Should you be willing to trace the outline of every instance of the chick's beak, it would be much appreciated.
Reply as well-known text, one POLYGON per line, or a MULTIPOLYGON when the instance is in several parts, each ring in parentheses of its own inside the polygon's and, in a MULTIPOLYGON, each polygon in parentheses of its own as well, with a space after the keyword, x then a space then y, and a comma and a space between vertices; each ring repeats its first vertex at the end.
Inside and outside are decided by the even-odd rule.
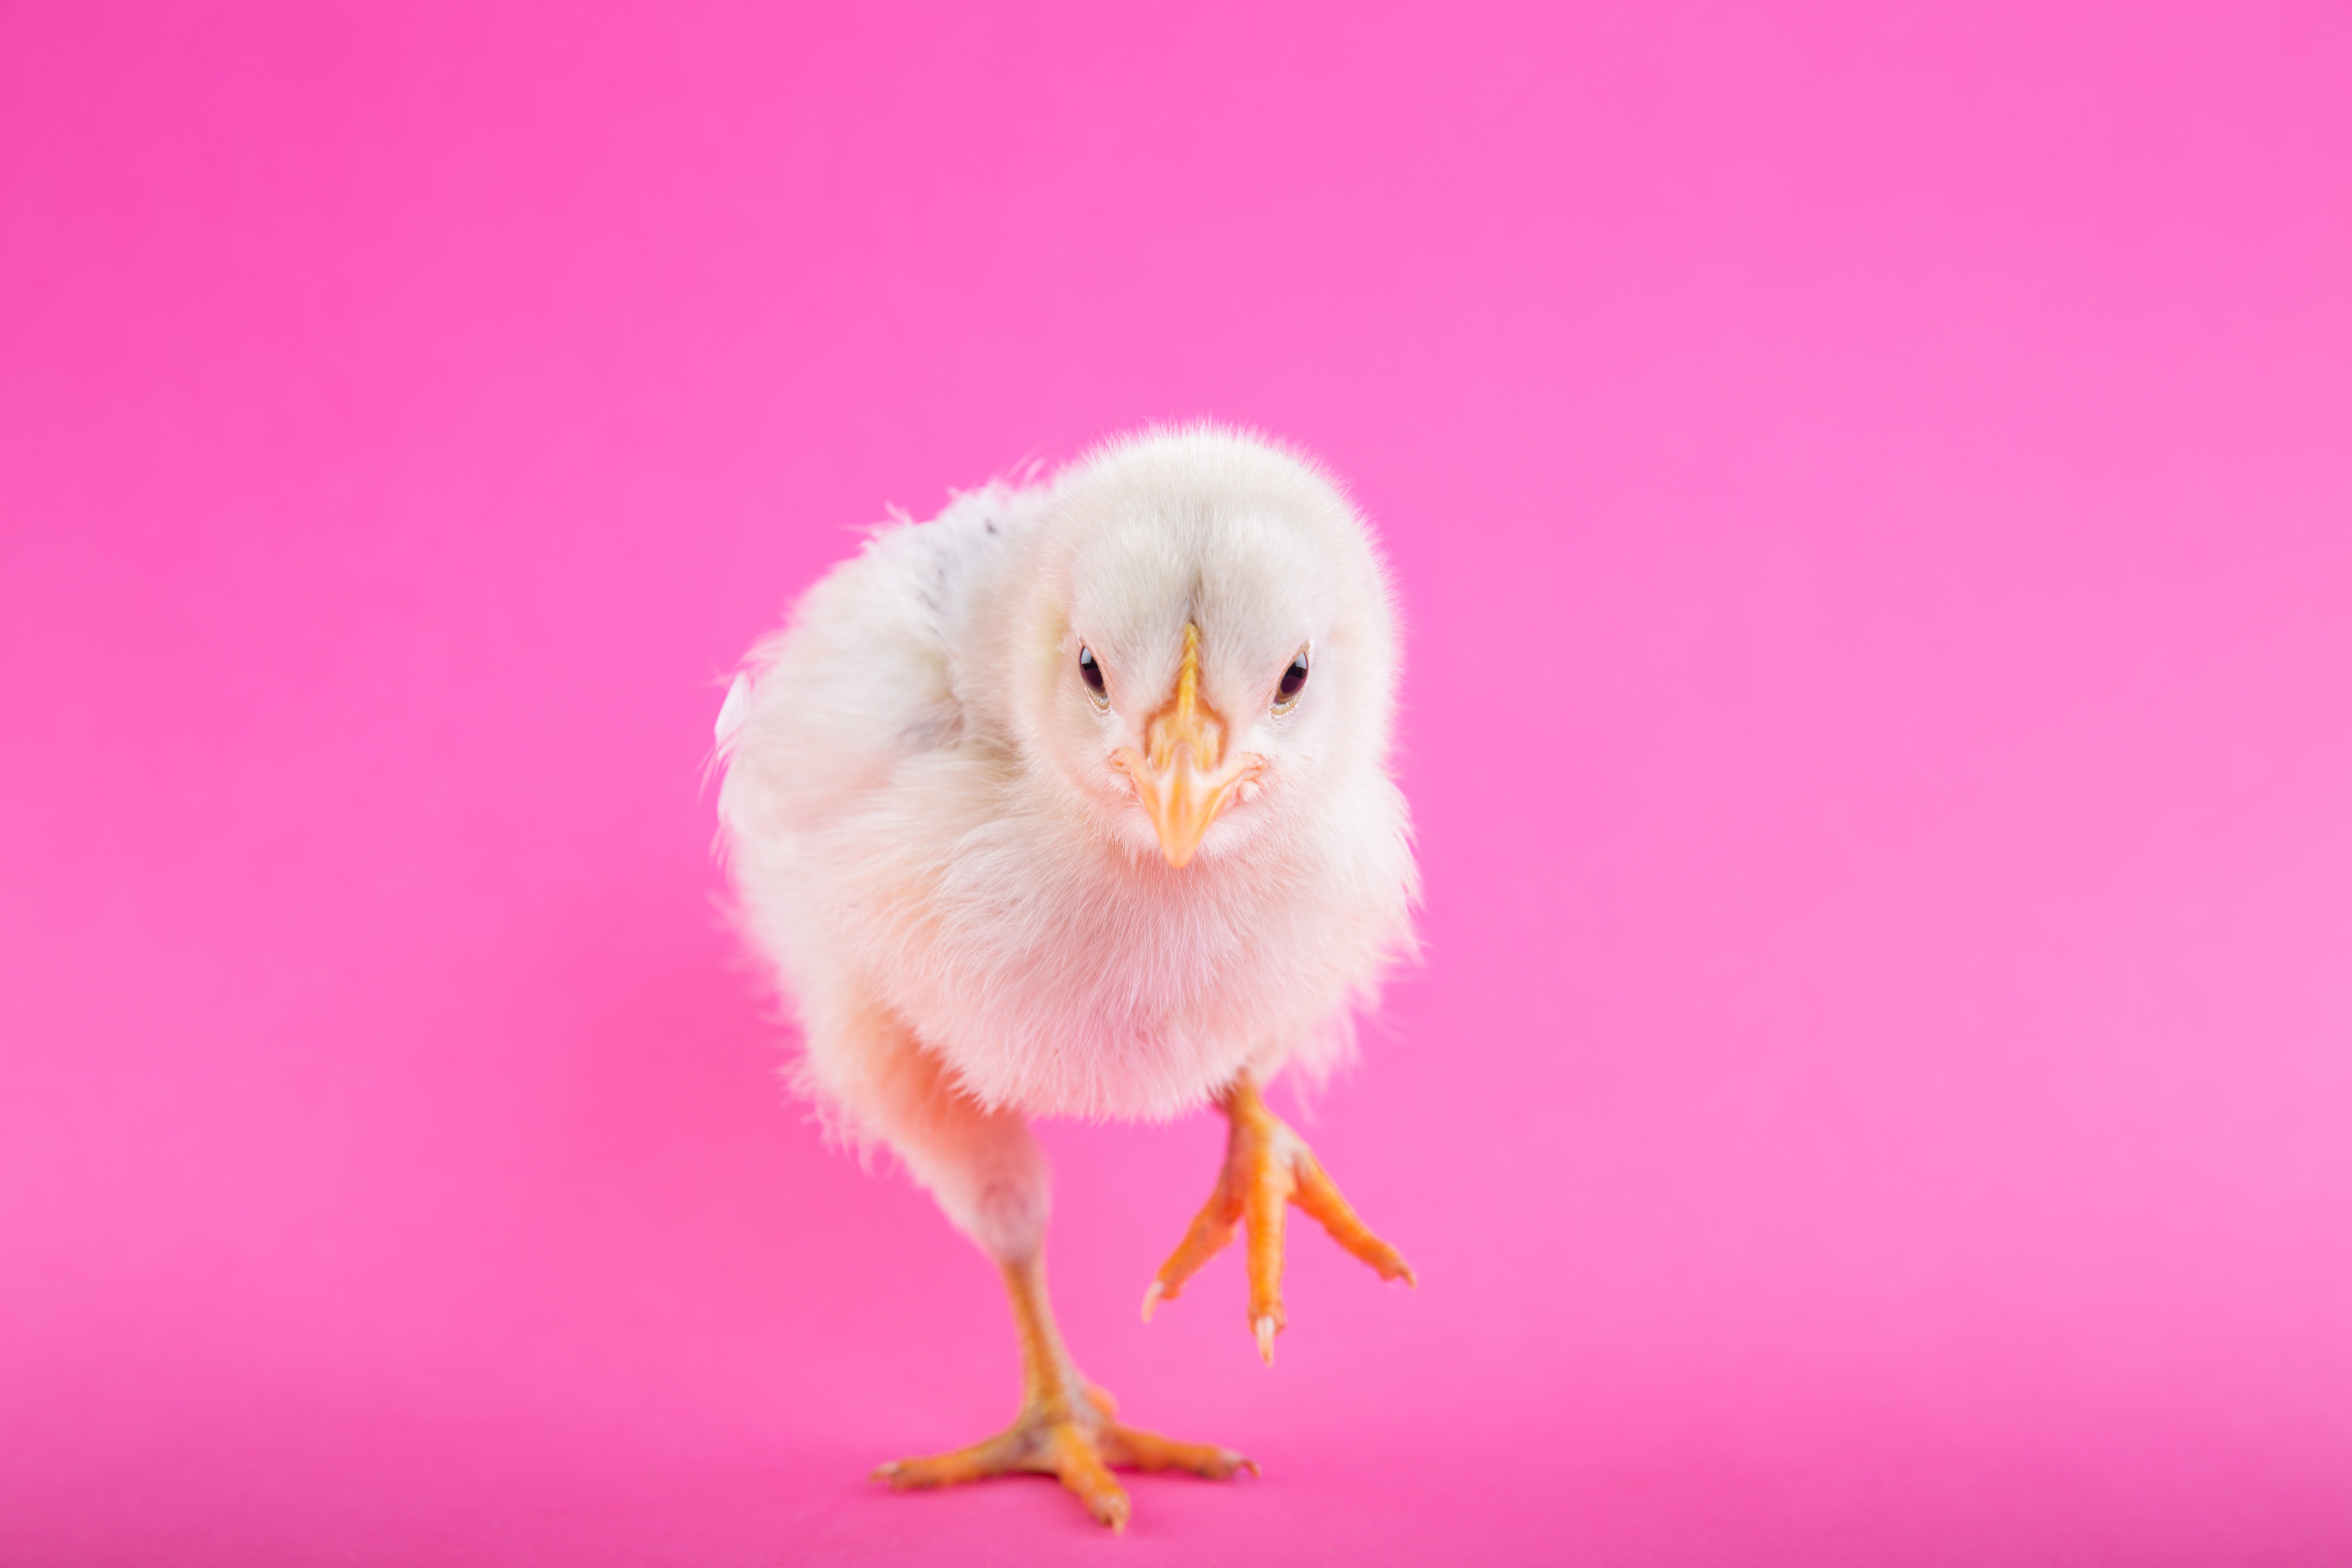
POLYGON ((1199 697, 1199 633, 1196 626, 1188 624, 1174 693, 1167 705, 1150 721, 1145 735, 1148 755, 1122 747, 1110 759, 1130 775, 1171 868, 1188 864, 1209 826, 1242 784, 1255 776, 1265 766, 1264 759, 1246 752, 1224 757, 1224 724, 1199 697))

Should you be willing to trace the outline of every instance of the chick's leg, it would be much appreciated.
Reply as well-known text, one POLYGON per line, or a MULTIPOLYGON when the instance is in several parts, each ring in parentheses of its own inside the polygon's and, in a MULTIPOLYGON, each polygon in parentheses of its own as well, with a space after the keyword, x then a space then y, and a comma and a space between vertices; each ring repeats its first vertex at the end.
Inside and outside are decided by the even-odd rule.
POLYGON ((1111 1473, 1112 1468, 1179 1469, 1219 1479, 1256 1466, 1240 1454, 1216 1446, 1181 1442, 1116 1421, 1114 1400, 1081 1376, 1062 1343, 1047 1300, 1042 1254, 1002 1264, 1020 1341, 1024 1382, 1023 1407, 1010 1427, 979 1443, 941 1455, 896 1461, 878 1468, 874 1476, 898 1489, 935 1487, 1020 1472, 1052 1474, 1085 1504, 1095 1519, 1117 1531, 1124 1530, 1130 1500, 1111 1473))
POLYGON ((1237 1227, 1246 1225, 1250 1322, 1263 1359, 1271 1367, 1275 1337, 1286 1325, 1281 1287, 1286 1205, 1294 1203, 1320 1223, 1343 1248, 1372 1267, 1383 1279, 1402 1279, 1418 1284, 1414 1273, 1396 1248, 1376 1236, 1353 1210, 1297 1134, 1267 1108, 1252 1077, 1244 1069, 1219 1100, 1230 1123, 1227 1156, 1215 1190, 1147 1290, 1141 1312, 1148 1322, 1160 1300, 1175 1299, 1187 1279, 1232 1240, 1237 1227))
POLYGON ((1064 1345, 1054 1320, 1046 1289, 1043 1246, 1049 1184, 1042 1152, 1020 1116, 984 1110, 950 1083, 937 1062, 903 1027, 883 1018, 865 1029, 857 1079, 838 1078, 836 1093, 905 1158, 911 1174, 933 1195, 949 1219, 997 1260, 1005 1282, 1020 1345, 1023 1376, 1023 1406, 1010 1427, 982 1441, 949 1453, 885 1464, 874 1475, 898 1489, 941 1486, 1012 1473, 1054 1474, 1101 1523, 1123 1530, 1130 1504, 1112 1468, 1179 1469, 1219 1479, 1256 1466, 1228 1448, 1179 1441, 1117 1422, 1110 1395, 1084 1379, 1064 1345))

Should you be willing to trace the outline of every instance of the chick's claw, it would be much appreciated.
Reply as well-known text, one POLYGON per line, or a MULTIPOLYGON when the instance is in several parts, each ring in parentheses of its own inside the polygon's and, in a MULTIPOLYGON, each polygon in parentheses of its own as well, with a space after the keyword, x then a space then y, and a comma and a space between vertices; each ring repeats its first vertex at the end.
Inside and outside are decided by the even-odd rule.
POLYGON ((1116 1531, 1124 1530, 1131 1509, 1128 1494, 1113 1477, 1097 1446, 1097 1436, 1077 1419, 1049 1417, 1029 1409, 1012 1427, 979 1443, 944 1454, 889 1462, 877 1468, 869 1479, 887 1482, 895 1490, 921 1489, 965 1483, 995 1476, 1024 1472, 1054 1475, 1082 1502, 1096 1520, 1116 1531))
POLYGON ((1383 1280, 1401 1279, 1417 1289, 1417 1276, 1399 1251, 1374 1233, 1349 1205, 1336 1185, 1302 1145, 1303 1160, 1297 1172, 1297 1186, 1292 1200, 1313 1218, 1347 1251, 1374 1268, 1383 1280))
POLYGON ((957 1485, 1008 1473, 1052 1474, 1082 1502, 1098 1522, 1122 1531, 1131 1512, 1129 1495, 1111 1472, 1114 1467, 1155 1471, 1181 1470, 1210 1479, 1225 1479, 1244 1469, 1258 1474, 1256 1463, 1235 1452, 1214 1445, 1184 1442, 1111 1421, 1108 1397, 1089 1387, 1086 1394, 1092 1407, 1059 1414, 1049 1405, 1028 1405, 1010 1428, 978 1443, 945 1454, 888 1462, 873 1471, 870 1479, 887 1482, 895 1491, 957 1485))
POLYGON ((1151 1471, 1179 1470, 1213 1479, 1226 1479, 1244 1470, 1255 1477, 1261 1473, 1255 1461, 1235 1451, 1216 1445, 1184 1442, 1146 1430, 1111 1424, 1103 1434, 1102 1447, 1106 1462, 1113 1466, 1151 1471))
POLYGON ((1417 1285, 1415 1274, 1396 1248, 1377 1237, 1355 1212, 1297 1133, 1267 1108, 1250 1076, 1242 1074, 1221 1101, 1231 1123, 1227 1157, 1215 1190, 1146 1291, 1142 1310, 1147 1322, 1160 1301, 1173 1299, 1198 1268, 1229 1243, 1239 1226, 1248 1230, 1249 1321, 1263 1360, 1271 1366, 1275 1337, 1286 1324, 1281 1292, 1286 1206, 1294 1203, 1318 1221, 1343 1248, 1373 1268, 1383 1279, 1402 1279, 1417 1285))
POLYGON ((1142 1307, 1143 1320, 1149 1323, 1160 1300, 1175 1299, 1183 1282, 1231 1241, 1243 1215, 1243 1201, 1238 1184, 1231 1180, 1232 1165, 1230 1154, 1227 1168, 1212 1197, 1194 1218, 1185 1237, 1149 1286, 1142 1307))

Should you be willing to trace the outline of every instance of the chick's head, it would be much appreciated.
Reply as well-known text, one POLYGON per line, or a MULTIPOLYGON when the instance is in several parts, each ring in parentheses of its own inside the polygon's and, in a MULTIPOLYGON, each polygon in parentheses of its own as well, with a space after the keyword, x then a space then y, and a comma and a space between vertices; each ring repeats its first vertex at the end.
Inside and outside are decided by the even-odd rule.
POLYGON ((1193 861, 1244 856, 1265 837, 1349 808, 1381 771, 1388 743, 1397 666, 1391 594, 1365 524, 1330 479, 1302 458, 1246 435, 1198 427, 1137 437, 1101 448, 1059 478, 1042 524, 1022 627, 1029 670, 1013 715, 1024 752, 1128 851, 1181 871, 1193 861))

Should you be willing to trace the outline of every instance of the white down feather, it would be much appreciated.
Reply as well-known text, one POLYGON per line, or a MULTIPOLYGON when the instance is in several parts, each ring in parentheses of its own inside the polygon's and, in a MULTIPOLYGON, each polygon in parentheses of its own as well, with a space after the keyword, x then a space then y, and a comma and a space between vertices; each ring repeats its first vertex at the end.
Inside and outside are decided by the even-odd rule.
POLYGON ((804 595, 783 630, 758 646, 721 718, 720 833, 750 937, 774 963, 806 1038, 804 1084, 855 1132, 887 1130, 908 1080, 881 1064, 886 1041, 910 1037, 982 1107, 1025 1113, 1165 1117, 1199 1106, 1246 1065, 1265 1079, 1291 1064, 1319 1074, 1349 1046, 1350 1011, 1371 1004, 1385 963, 1409 948, 1416 881, 1404 802, 1386 772, 1398 665, 1391 594, 1365 524, 1329 480, 1299 457, 1244 434, 1197 426, 1111 441, 1043 484, 991 486, 959 496, 936 520, 887 526, 804 595), (1201 628, 1203 693, 1228 724, 1232 744, 1265 755, 1265 772, 1212 826, 1191 865, 1170 868, 1128 778, 1108 762, 1168 696, 1188 620, 1201 628), (1294 711, 1273 712, 1274 684, 1298 647, 1312 648, 1310 673, 1294 711), (1108 677, 1108 710, 1091 700, 1076 665, 1083 639, 1108 677))

